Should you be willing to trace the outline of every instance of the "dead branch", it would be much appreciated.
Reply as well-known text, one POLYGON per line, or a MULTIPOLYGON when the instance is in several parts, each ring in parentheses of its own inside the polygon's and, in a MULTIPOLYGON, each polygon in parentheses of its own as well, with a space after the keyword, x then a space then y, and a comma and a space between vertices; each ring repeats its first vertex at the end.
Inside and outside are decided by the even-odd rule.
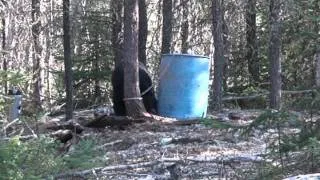
MULTIPOLYGON (((26 135, 24 136, 18 136, 19 140, 24 141, 26 141, 32 139, 38 138, 38 136, 34 135, 26 135)), ((12 137, 8 137, 0 139, 0 141, 8 141, 12 139, 12 137)))
POLYGON ((242 100, 247 99, 245 100, 254 99, 261 97, 267 96, 269 93, 260 93, 262 94, 258 94, 249 96, 238 96, 226 97, 222 98, 222 101, 229 101, 238 100, 242 100))
POLYGON ((102 145, 95 148, 93 149, 98 150, 99 150, 109 146, 113 146, 119 143, 120 143, 124 142, 121 140, 118 140, 108 143, 102 145))
POLYGON ((16 119, 13 121, 9 123, 2 128, 2 132, 5 132, 7 128, 14 124, 15 123, 19 121, 18 117, 17 119, 16 119))
MULTIPOLYGON (((59 130, 54 132, 46 134, 41 134, 43 135, 52 137, 57 139, 64 143, 71 139, 73 136, 72 131, 70 130, 59 130)), ((39 138, 39 136, 35 134, 31 134, 33 135, 17 136, 18 137, 20 141, 27 141, 27 140, 39 138)), ((12 139, 12 137, 8 137, 0 139, 0 141, 8 141, 12 139)))
POLYGON ((248 156, 242 155, 238 155, 240 156, 230 156, 206 157, 195 157, 177 158, 163 158, 162 161, 170 162, 174 162, 189 161, 200 163, 235 163, 246 162, 250 162, 259 163, 264 161, 263 158, 260 157, 255 155, 246 155, 248 156))
MULTIPOLYGON (((245 96, 235 96, 225 97, 221 100, 225 101, 242 100, 246 100, 255 99, 261 97, 266 97, 270 94, 268 93, 262 93, 253 95, 245 96)), ((283 90, 282 93, 285 94, 300 94, 311 93, 317 91, 314 89, 310 89, 312 90, 301 90, 293 91, 283 90)))

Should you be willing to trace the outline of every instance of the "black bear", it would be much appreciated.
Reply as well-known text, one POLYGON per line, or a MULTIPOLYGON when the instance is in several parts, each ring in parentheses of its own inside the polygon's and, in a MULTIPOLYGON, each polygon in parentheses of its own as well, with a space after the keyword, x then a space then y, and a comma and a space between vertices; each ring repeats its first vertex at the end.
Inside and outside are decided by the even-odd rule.
MULTIPOLYGON (((154 114, 158 113, 157 112, 157 99, 156 99, 154 90, 151 77, 145 66, 141 63, 139 63, 139 82, 140 92, 143 99, 143 102, 147 112, 154 114)), ((125 116, 126 112, 125 105, 123 100, 124 96, 124 70, 123 65, 116 66, 112 74, 112 78, 113 94, 112 98, 113 102, 113 107, 115 115, 120 116, 125 116)))

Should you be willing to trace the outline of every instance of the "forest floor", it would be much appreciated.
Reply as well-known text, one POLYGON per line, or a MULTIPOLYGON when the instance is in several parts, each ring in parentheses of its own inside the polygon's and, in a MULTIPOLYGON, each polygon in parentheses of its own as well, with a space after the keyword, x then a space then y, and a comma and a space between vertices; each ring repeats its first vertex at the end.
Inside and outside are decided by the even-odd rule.
MULTIPOLYGON (((269 144, 277 140, 277 130, 271 129, 262 131, 257 128, 244 136, 245 129, 265 111, 261 110, 241 110, 229 109, 219 113, 209 113, 207 119, 192 121, 188 123, 165 123, 155 120, 149 120, 124 126, 109 126, 101 128, 90 128, 85 126, 97 118, 94 115, 94 110, 88 110, 76 111, 70 125, 60 125, 64 122, 64 115, 56 116, 43 116, 35 126, 31 124, 22 124, 24 131, 21 138, 26 140, 37 137, 41 134, 57 137, 57 132, 72 131, 71 139, 61 145, 58 151, 61 156, 70 156, 81 143, 88 140, 90 146, 92 146, 90 150, 84 150, 82 156, 76 157, 78 162, 87 161, 91 165, 81 168, 76 162, 72 168, 66 169, 60 174, 54 175, 55 179, 117 179, 121 180, 128 179, 146 180, 205 179, 261 179, 259 173, 264 172, 267 164, 276 167, 280 162, 268 161, 267 155, 270 151, 269 144), (74 124, 81 126, 81 131, 77 132, 77 128, 74 124), (82 157, 84 152, 86 158, 82 157), (98 151, 98 155, 93 155, 98 151)), ((22 127, 13 126, 10 131, 19 133, 22 127)), ((289 133, 296 129, 288 127, 284 132, 289 133)))
MULTIPOLYGON (((105 154, 100 158, 104 158, 105 166, 98 167, 91 169, 80 171, 74 171, 58 176, 62 179, 68 179, 68 177, 77 177, 97 179, 145 179, 145 180, 158 179, 247 179, 253 176, 256 170, 251 167, 257 167, 262 162, 262 157, 266 150, 266 139, 258 133, 254 133, 248 137, 244 138, 241 135, 241 128, 247 125, 255 119, 262 111, 258 110, 237 111, 235 110, 228 110, 214 116, 209 114, 209 118, 213 118, 238 128, 219 128, 207 126, 202 123, 193 123, 186 125, 165 124, 154 122, 137 123, 120 129, 110 128, 86 128, 78 137, 84 139, 89 137, 96 140, 96 149, 102 150, 105 154)), ((93 118, 92 112, 88 111, 76 112, 76 118, 82 122, 93 118)))

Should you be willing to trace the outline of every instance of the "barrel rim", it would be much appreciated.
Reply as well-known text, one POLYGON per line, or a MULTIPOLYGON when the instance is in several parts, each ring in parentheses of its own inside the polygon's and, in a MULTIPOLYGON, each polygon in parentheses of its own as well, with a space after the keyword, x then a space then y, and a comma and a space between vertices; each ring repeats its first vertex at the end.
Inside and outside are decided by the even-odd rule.
POLYGON ((211 59, 207 56, 202 55, 188 54, 182 54, 174 53, 172 54, 162 54, 162 56, 184 56, 193 57, 204 58, 211 59))

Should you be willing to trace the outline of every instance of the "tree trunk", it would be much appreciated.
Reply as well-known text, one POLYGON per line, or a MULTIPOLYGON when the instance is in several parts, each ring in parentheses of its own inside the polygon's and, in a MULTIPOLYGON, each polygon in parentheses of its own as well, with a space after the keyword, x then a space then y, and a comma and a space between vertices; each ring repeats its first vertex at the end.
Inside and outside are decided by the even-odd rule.
POLYGON ((63 34, 64 56, 65 78, 66 98, 66 120, 72 119, 73 115, 73 98, 72 100, 73 92, 73 87, 72 85, 73 79, 72 64, 70 43, 70 25, 69 10, 70 4, 69 0, 63 0, 63 28, 64 36, 63 34))
MULTIPOLYGON (((315 84, 317 88, 320 88, 320 47, 318 46, 317 48, 314 56, 315 60, 314 62, 316 63, 315 76, 315 84)), ((320 16, 320 4, 315 1, 314 2, 314 6, 315 12, 319 12, 317 14, 319 18, 320 16)), ((315 21, 314 28, 314 32, 319 32, 320 26, 319 22, 317 21, 315 21)))
POLYGON ((122 12, 121 14, 123 7, 123 0, 113 0, 111 1, 112 19, 112 49, 114 54, 114 58, 115 66, 119 67, 122 63, 122 48, 121 41, 120 37, 122 36, 121 32, 122 28, 122 12))
POLYGON ((32 0, 32 32, 34 49, 33 58, 33 102, 36 108, 40 108, 41 110, 41 69, 40 65, 41 55, 41 51, 42 51, 40 43, 40 28, 41 24, 40 15, 40 0, 32 0))
POLYGON ((162 41, 161 52, 162 54, 166 54, 170 53, 171 49, 172 33, 172 21, 173 17, 172 6, 172 0, 163 0, 162 11, 163 15, 163 19, 162 36, 162 41))
MULTIPOLYGON (((8 76, 6 72, 7 72, 8 68, 8 63, 6 54, 5 50, 6 51, 7 40, 6 37, 7 36, 6 31, 6 26, 10 24, 6 23, 6 18, 4 14, 3 13, 2 20, 2 28, 1 32, 2 36, 2 53, 1 55, 3 59, 3 65, 4 77, 3 76, 4 80, 3 85, 4 94, 7 94, 8 92, 8 76)), ((7 8, 8 8, 8 5, 6 1, 2 0, 3 5, 7 8)))
POLYGON ((219 112, 222 108, 222 95, 223 75, 223 71, 225 62, 224 57, 224 47, 223 36, 222 27, 223 23, 222 4, 221 0, 212 0, 212 9, 213 25, 214 47, 215 48, 214 53, 214 72, 213 93, 213 108, 219 112))
POLYGON ((270 24, 270 35, 269 50, 270 72, 271 87, 270 100, 270 108, 275 109, 280 109, 281 107, 281 63, 280 59, 281 45, 281 25, 280 14, 281 4, 280 0, 270 0, 270 18, 269 16, 270 24))
POLYGON ((257 47, 256 26, 256 0, 249 0, 247 1, 246 10, 246 41, 247 39, 246 46, 246 57, 248 64, 248 70, 250 77, 250 83, 253 82, 253 84, 254 84, 260 81, 260 70, 259 63, 257 55, 257 47))
MULTIPOLYGON (((225 15, 224 17, 225 11, 225 7, 223 6, 221 7, 222 19, 222 23, 223 21, 222 28, 223 35, 224 53, 224 60, 223 77, 223 89, 228 89, 227 81, 228 81, 229 76, 230 72, 228 68, 228 67, 230 64, 229 57, 231 57, 230 50, 231 43, 229 38, 230 34, 228 25, 225 19, 225 15)), ((224 4, 224 0, 222 0, 221 2, 222 6, 224 4)))
MULTIPOLYGON (((3 71, 6 72, 8 67, 7 66, 7 62, 5 54, 6 46, 6 36, 5 29, 6 25, 5 21, 5 17, 3 17, 2 22, 2 50, 3 66, 3 71)), ((3 84, 4 90, 4 94, 8 93, 8 84, 7 75, 8 74, 4 73, 4 80, 3 84)))
POLYGON ((316 74, 315 77, 316 81, 315 83, 317 88, 320 88, 320 50, 318 50, 315 55, 316 68, 316 72, 315 70, 316 74))
POLYGON ((125 48, 124 55, 124 98, 126 110, 128 116, 143 116, 146 111, 141 98, 139 86, 138 61, 138 33, 139 17, 138 4, 138 0, 125 0, 124 9, 124 50, 125 48))
POLYGON ((100 98, 101 98, 101 88, 99 77, 101 75, 97 75, 101 72, 100 69, 100 56, 99 52, 100 46, 100 39, 98 34, 96 34, 94 40, 95 38, 95 42, 94 46, 96 50, 95 53, 95 59, 92 61, 93 65, 92 63, 94 73, 99 73, 93 78, 94 80, 94 102, 97 103, 98 103, 100 98))
POLYGON ((146 0, 139 0, 139 47, 139 61, 145 65, 146 65, 146 45, 148 32, 148 28, 147 11, 146 0))
POLYGON ((188 40, 189 27, 188 16, 189 12, 188 5, 189 7, 188 0, 183 0, 182 3, 183 13, 183 20, 181 34, 182 45, 181 46, 181 52, 185 54, 187 53, 189 47, 188 40))

